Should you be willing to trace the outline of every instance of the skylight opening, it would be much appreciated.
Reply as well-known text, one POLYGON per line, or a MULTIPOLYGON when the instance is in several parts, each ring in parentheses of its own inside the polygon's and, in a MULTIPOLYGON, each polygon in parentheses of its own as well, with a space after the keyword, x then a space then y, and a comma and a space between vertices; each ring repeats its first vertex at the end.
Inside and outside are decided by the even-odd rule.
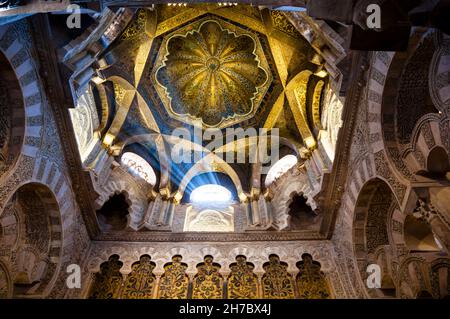
POLYGON ((207 184, 199 187, 193 190, 190 196, 190 201, 194 204, 200 205, 223 206, 228 205, 232 203, 233 199, 232 193, 226 188, 222 186, 213 184, 207 184))

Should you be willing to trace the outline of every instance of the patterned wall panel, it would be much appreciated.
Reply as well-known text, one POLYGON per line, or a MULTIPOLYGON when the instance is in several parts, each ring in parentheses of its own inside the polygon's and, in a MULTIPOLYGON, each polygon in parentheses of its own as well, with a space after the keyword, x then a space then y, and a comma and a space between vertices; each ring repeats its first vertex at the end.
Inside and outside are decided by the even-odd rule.
POLYGON ((156 278, 152 271, 155 267, 155 263, 151 261, 151 257, 148 255, 142 255, 140 260, 132 265, 132 272, 127 276, 122 294, 122 299, 149 299, 153 297, 153 293, 155 285, 156 278))
POLYGON ((219 270, 222 267, 217 263, 213 263, 213 256, 206 256, 203 263, 198 264, 197 267, 198 271, 193 280, 193 284, 192 299, 223 299, 223 277, 220 275, 219 270))
POLYGON ((107 262, 102 263, 100 267, 100 272, 96 274, 90 295, 90 299, 114 299, 118 298, 120 289, 123 279, 120 269, 123 264, 119 259, 119 255, 112 255, 107 262))
POLYGON ((269 255, 269 262, 265 263, 263 266, 265 273, 262 278, 262 282, 263 296, 264 299, 294 299, 295 295, 294 284, 291 275, 287 272, 288 264, 279 260, 281 259, 276 255, 269 255))
POLYGON ((172 262, 168 263, 164 267, 165 271, 161 278, 159 287, 158 296, 161 299, 187 299, 188 295, 189 279, 186 273, 187 264, 181 262, 182 258, 180 255, 177 255, 172 258, 172 262))
POLYGON ((162 261, 157 258, 153 263, 149 254, 141 255, 140 260, 131 263, 131 272, 125 278, 119 270, 127 268, 117 254, 110 256, 108 260, 100 265, 100 271, 94 275, 94 280, 91 286, 89 298, 96 299, 233 299, 327 299, 332 297, 329 284, 319 262, 314 260, 310 254, 305 253, 301 255, 302 260, 289 265, 296 265, 299 271, 295 278, 288 270, 288 263, 281 261, 278 255, 272 254, 268 257, 269 261, 257 267, 254 263, 248 261, 246 255, 237 255, 229 267, 223 267, 218 263, 214 262, 214 258, 210 255, 206 255, 203 261, 195 266, 182 262, 182 256, 178 254, 174 255, 171 261, 163 264, 164 274, 160 272, 161 268, 156 267, 156 263, 162 261), (160 270, 154 272, 155 268, 160 270))
POLYGON ((227 299, 254 299, 258 298, 258 281, 257 276, 253 273, 254 267, 252 263, 247 262, 247 257, 240 255, 236 257, 236 262, 230 265, 231 274, 228 278, 227 295, 227 299))
POLYGON ((313 261, 312 257, 308 254, 304 254, 302 257, 303 260, 297 263, 298 270, 300 271, 296 277, 296 282, 298 290, 298 297, 301 299, 326 299, 330 298, 330 294, 327 282, 326 281, 325 276, 321 270, 321 265, 317 261, 313 261))

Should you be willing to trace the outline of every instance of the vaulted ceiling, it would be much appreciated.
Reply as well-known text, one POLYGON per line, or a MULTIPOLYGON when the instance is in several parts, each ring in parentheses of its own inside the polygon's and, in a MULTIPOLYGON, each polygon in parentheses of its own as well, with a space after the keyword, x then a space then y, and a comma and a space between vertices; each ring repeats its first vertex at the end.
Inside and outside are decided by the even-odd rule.
MULTIPOLYGON (((175 190, 195 164, 175 164, 167 154, 180 140, 173 137, 174 130, 184 128, 192 132, 198 129, 216 128, 224 132, 229 127, 279 129, 282 144, 287 150, 281 150, 282 155, 288 153, 298 155, 301 150, 312 151, 316 146, 320 124, 321 105, 327 81, 327 74, 323 72, 323 61, 309 43, 281 12, 244 5, 222 7, 216 4, 201 4, 185 6, 158 5, 154 8, 141 8, 136 10, 131 20, 114 41, 97 58, 95 73, 91 75, 91 86, 99 117, 95 132, 111 155, 119 156, 126 151, 132 151, 142 156, 158 171, 171 168, 171 189, 175 190)), ((245 183, 249 184, 251 166, 230 164, 245 183)), ((237 152, 239 147, 247 147, 252 141, 244 135, 245 142, 215 152, 237 152)), ((193 143, 203 149, 209 141, 196 141, 183 141, 191 150, 193 143)), ((160 179, 160 187, 168 187, 160 179)), ((250 190, 250 185, 243 185, 246 191, 250 190)), ((110 28, 118 28, 111 23, 110 28)))

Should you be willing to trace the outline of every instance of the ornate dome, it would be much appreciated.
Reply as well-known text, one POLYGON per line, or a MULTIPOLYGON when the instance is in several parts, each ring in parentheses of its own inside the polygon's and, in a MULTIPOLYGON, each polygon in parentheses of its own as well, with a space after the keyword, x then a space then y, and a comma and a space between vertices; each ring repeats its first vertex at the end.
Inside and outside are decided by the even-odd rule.
POLYGON ((157 82, 165 88, 165 94, 170 104, 169 108, 179 119, 188 116, 190 121, 201 120, 206 126, 217 126, 230 119, 245 117, 254 112, 256 95, 264 95, 263 86, 269 82, 268 72, 262 67, 257 52, 257 42, 251 36, 234 32, 222 27, 217 20, 205 20, 196 28, 187 29, 184 34, 175 34, 169 38, 165 47, 167 51, 162 65, 156 73, 157 82))

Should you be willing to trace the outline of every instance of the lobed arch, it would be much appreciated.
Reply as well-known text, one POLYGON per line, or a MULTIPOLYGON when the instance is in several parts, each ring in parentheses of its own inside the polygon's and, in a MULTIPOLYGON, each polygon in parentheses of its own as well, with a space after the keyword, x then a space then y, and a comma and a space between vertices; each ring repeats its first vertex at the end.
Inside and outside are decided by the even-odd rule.
MULTIPOLYGON (((276 247, 267 247, 252 255, 239 252, 235 249, 224 257, 220 251, 212 247, 205 247, 197 251, 188 251, 174 248, 166 253, 162 253, 156 249, 142 247, 132 251, 123 247, 115 246, 102 250, 100 255, 89 261, 88 270, 92 274, 85 279, 83 297, 88 299, 95 292, 94 298, 122 298, 127 297, 128 291, 120 288, 116 281, 127 283, 131 277, 135 277, 139 267, 139 261, 146 257, 148 267, 142 274, 142 281, 135 287, 128 287, 138 295, 147 292, 147 298, 161 298, 161 288, 168 294, 167 282, 163 282, 156 278, 164 279, 174 262, 181 266, 182 270, 177 272, 185 290, 192 284, 201 284, 195 280, 212 265, 215 276, 226 279, 229 275, 238 274, 244 269, 236 269, 237 262, 248 267, 244 272, 252 278, 251 283, 241 282, 245 285, 249 284, 254 289, 251 298, 261 297, 257 292, 263 283, 258 281, 258 277, 270 282, 273 278, 268 276, 268 272, 277 278, 279 270, 283 272, 280 276, 285 279, 290 278, 289 298, 311 299, 336 298, 334 289, 335 281, 330 275, 329 265, 324 269, 322 263, 312 256, 319 256, 320 261, 324 256, 316 251, 306 252, 302 249, 293 255, 276 247), (99 283, 109 283, 113 285, 103 285, 107 289, 99 289, 99 283), (301 292, 293 288, 297 285, 301 292), (151 284, 152 294, 148 293, 151 284), (109 266, 113 266, 112 270, 109 266)), ((224 286, 222 282, 215 293, 229 292, 230 286, 224 286)), ((236 292, 241 288, 232 285, 231 290, 236 292)), ((184 291, 182 299, 186 299, 190 293, 184 291)), ((224 295, 232 299, 243 298, 238 296, 224 295)), ((268 298, 276 297, 276 287, 273 296, 268 296, 268 298)), ((273 288, 267 287, 267 281, 264 288, 271 290, 273 288)))
POLYGON ((101 209, 102 207, 112 196, 120 194, 124 194, 129 205, 127 219, 127 223, 126 228, 137 230, 141 227, 141 222, 145 213, 146 205, 146 199, 139 194, 135 191, 135 187, 130 187, 127 182, 122 180, 110 179, 108 183, 101 189, 100 195, 96 200, 94 205, 97 210, 101 209))
POLYGON ((318 207, 317 203, 312 196, 314 195, 309 182, 308 176, 304 167, 293 166, 295 167, 287 172, 279 179, 272 183, 269 188, 270 194, 278 194, 272 198, 270 204, 272 208, 273 220, 274 218, 273 225, 279 230, 288 229, 290 217, 289 212, 289 207, 295 195, 301 195, 307 198, 307 204, 315 211, 318 207))

